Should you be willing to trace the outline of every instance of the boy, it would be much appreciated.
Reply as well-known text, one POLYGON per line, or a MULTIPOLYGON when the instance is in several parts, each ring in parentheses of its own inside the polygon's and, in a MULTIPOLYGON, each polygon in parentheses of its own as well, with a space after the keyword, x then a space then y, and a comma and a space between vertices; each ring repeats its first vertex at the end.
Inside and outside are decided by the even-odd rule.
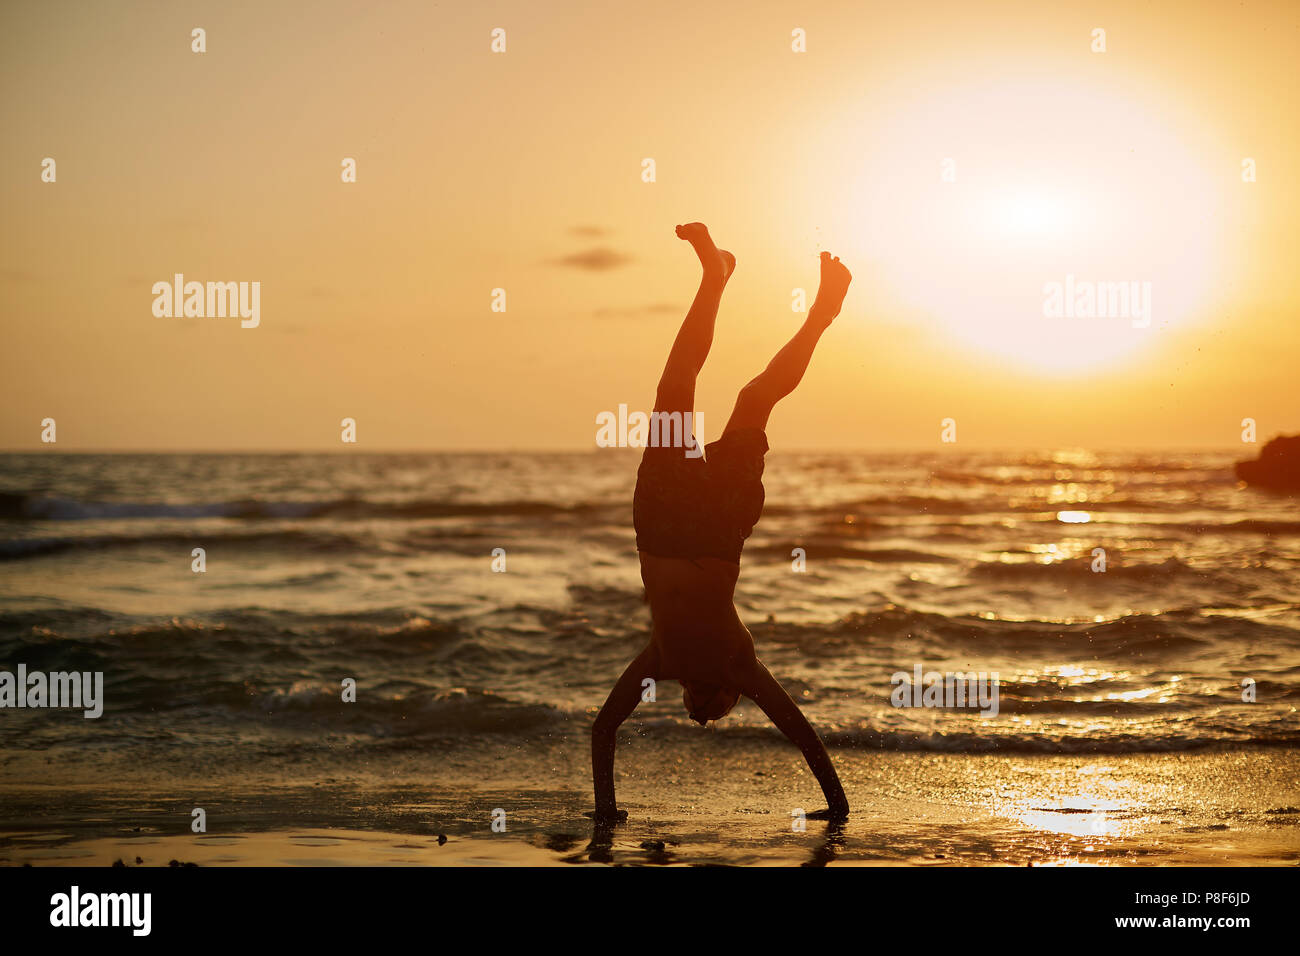
MULTIPOLYGON (((681 447, 646 447, 639 469, 633 509, 642 576, 652 617, 651 641, 622 673, 593 724, 592 755, 597 821, 610 822, 627 817, 615 804, 613 768, 617 729, 640 702, 643 679, 680 681, 688 715, 702 725, 727 715, 742 695, 751 699, 802 752, 822 788, 829 807, 807 817, 843 819, 849 807, 825 747, 796 704, 756 656, 751 634, 738 617, 733 600, 743 542, 761 515, 764 495, 761 479, 767 443, 764 431, 773 406, 799 384, 820 336, 838 314, 852 276, 837 258, 822 252, 820 290, 803 326, 759 375, 742 388, 720 440, 707 445, 704 458, 690 456, 681 447)), ((735 267, 735 257, 716 247, 703 223, 677 226, 677 235, 694 247, 704 270, 699 290, 675 340, 659 383, 654 408, 656 415, 681 415, 687 429, 693 412, 695 381, 711 346, 715 319, 723 290, 735 267)))

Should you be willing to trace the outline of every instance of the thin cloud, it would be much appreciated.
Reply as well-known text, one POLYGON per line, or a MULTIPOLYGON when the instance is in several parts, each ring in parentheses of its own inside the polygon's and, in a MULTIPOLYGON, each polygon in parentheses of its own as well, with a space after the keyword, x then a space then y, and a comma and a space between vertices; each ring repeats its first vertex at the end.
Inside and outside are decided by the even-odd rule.
POLYGON ((592 313, 595 317, 606 318, 634 318, 665 313, 676 313, 680 307, 666 303, 654 303, 646 305, 633 307, 603 307, 596 310, 592 313))
POLYGON ((606 246, 597 246, 550 261, 554 264, 589 271, 601 272, 619 268, 631 262, 633 258, 606 246))

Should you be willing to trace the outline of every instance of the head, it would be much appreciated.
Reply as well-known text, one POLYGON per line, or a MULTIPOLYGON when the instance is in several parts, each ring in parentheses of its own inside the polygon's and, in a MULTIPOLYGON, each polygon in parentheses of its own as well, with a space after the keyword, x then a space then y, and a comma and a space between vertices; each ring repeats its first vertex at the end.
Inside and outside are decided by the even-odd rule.
POLYGON ((740 697, 739 691, 719 685, 693 681, 683 681, 682 685, 683 689, 683 702, 691 719, 704 726, 709 720, 718 720, 725 716, 734 708, 740 697))

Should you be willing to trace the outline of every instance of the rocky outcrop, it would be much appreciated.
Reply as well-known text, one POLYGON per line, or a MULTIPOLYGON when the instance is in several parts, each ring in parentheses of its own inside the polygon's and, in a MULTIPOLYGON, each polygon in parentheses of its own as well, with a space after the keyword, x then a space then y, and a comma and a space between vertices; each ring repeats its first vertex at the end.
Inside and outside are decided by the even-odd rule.
POLYGON ((1235 467, 1237 477, 1255 487, 1284 491, 1300 491, 1300 435, 1275 437, 1265 445, 1257 459, 1238 462, 1235 467))

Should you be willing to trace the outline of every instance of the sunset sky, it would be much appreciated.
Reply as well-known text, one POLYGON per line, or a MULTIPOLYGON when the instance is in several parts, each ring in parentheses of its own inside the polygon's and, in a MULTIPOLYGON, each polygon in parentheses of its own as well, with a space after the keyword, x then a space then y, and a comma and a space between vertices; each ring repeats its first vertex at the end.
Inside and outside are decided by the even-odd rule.
POLYGON ((779 406, 768 429, 773 449, 938 448, 941 419, 956 418, 960 447, 1239 447, 1242 418, 1256 418, 1261 436, 1300 431, 1297 360, 1300 355, 1300 6, 1294 3, 828 3, 378 3, 39 3, 0 8, 0 188, 4 346, 0 351, 0 448, 42 452, 41 419, 56 418, 59 450, 340 450, 340 419, 356 419, 360 449, 589 449, 600 411, 648 407, 669 345, 698 282, 698 262, 673 225, 699 219, 739 258, 697 394, 706 442, 717 437, 735 394, 798 326, 791 290, 816 291, 817 252, 829 248, 856 274, 848 299, 798 392, 779 406), (237 318, 156 318, 151 287, 178 272, 188 280, 261 282, 261 326, 243 330, 237 318), (1150 328, 1119 318, 1046 318, 1044 284, 1077 280, 1152 283, 1150 328), (339 181, 343 157, 357 159, 357 183, 339 181), (192 28, 206 29, 207 53, 191 53, 192 28), (40 181, 44 157, 56 159, 57 182, 40 181), (494 27, 506 30, 506 53, 490 52, 494 27), (507 311, 491 311, 492 289, 506 289, 507 311), (1106 53, 1091 52, 1093 29, 1105 29, 1106 53), (791 51, 794 29, 806 30, 807 53, 791 51), (645 157, 656 161, 656 182, 641 181, 645 157), (1242 182, 1244 158, 1254 159, 1257 182, 1242 182))

